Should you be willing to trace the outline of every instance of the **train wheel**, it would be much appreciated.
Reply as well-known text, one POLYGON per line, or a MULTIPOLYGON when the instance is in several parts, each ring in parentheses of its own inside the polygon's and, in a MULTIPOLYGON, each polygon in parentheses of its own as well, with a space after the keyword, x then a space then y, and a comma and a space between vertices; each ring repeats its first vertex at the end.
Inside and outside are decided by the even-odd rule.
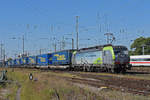
POLYGON ((74 68, 74 71, 78 71, 78 67, 76 65, 74 68))
POLYGON ((94 71, 94 67, 91 67, 90 70, 92 73, 94 71))
POLYGON ((86 66, 83 66, 83 71, 86 72, 87 71, 86 66))
POLYGON ((91 69, 90 66, 87 66, 86 69, 87 72, 90 72, 91 69))
POLYGON ((117 68, 112 68, 111 71, 111 73, 119 73, 121 71, 117 68))
POLYGON ((115 71, 114 67, 113 69, 112 67, 110 70, 111 73, 114 73, 115 71))
POLYGON ((115 68, 114 71, 115 69, 115 73, 120 73, 121 69, 120 71, 120 68, 115 68))
POLYGON ((124 68, 122 68, 121 73, 124 74, 126 73, 126 69, 124 68))

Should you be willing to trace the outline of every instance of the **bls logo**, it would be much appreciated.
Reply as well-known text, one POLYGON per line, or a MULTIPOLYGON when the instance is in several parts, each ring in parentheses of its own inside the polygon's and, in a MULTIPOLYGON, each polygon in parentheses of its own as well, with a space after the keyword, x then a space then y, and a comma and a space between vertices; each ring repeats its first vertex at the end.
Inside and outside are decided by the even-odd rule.
POLYGON ((65 55, 54 54, 56 55, 53 55, 57 57, 57 60, 66 60, 65 55))

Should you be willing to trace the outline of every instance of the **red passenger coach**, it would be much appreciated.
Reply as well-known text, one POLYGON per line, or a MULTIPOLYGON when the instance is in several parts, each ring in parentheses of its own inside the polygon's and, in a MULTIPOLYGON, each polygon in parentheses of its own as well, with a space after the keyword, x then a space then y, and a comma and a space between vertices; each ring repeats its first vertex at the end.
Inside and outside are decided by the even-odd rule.
POLYGON ((133 66, 149 66, 150 68, 150 55, 138 55, 136 56, 130 56, 130 64, 133 66))

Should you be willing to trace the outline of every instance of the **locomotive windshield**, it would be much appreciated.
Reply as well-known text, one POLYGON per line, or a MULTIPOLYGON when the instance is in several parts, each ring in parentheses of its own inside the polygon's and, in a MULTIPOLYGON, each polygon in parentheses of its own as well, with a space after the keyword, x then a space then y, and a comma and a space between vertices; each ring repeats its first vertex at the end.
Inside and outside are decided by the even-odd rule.
POLYGON ((128 55, 128 51, 127 48, 114 48, 114 51, 115 55, 122 54, 128 55))
POLYGON ((116 50, 114 51, 115 55, 121 54, 125 54, 128 55, 128 50, 122 50, 124 51, 120 50, 116 50))

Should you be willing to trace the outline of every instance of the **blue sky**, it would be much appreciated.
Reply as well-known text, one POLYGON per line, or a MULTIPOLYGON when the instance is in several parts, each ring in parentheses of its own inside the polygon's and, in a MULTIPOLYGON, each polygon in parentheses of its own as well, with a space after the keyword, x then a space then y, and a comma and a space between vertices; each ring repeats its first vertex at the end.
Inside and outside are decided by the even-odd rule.
MULTIPOLYGON (((150 15, 149 10, 150 12, 150 5, 149 7, 150 1, 148 0, 1 0, 0 5, 0 41, 5 44, 6 52, 9 56, 14 56, 15 53, 22 53, 22 41, 21 39, 22 35, 25 35, 25 50, 31 54, 38 54, 41 47, 43 52, 47 52, 48 48, 54 50, 52 45, 49 45, 53 43, 52 38, 55 37, 60 41, 62 40, 63 36, 68 38, 73 37, 74 39, 76 35, 75 32, 75 16, 79 15, 79 37, 80 47, 84 47, 91 46, 99 44, 103 44, 106 43, 106 38, 103 33, 110 32, 115 34, 116 40, 113 44, 119 44, 129 46, 132 40, 140 36, 149 37, 150 35, 150 20, 149 22, 150 15), (18 39, 10 39, 15 36, 18 39), (72 34, 72 36, 67 35, 65 34, 72 34)), ((70 44, 71 40, 66 40, 67 44, 66 43, 66 48, 72 48, 70 44)))

